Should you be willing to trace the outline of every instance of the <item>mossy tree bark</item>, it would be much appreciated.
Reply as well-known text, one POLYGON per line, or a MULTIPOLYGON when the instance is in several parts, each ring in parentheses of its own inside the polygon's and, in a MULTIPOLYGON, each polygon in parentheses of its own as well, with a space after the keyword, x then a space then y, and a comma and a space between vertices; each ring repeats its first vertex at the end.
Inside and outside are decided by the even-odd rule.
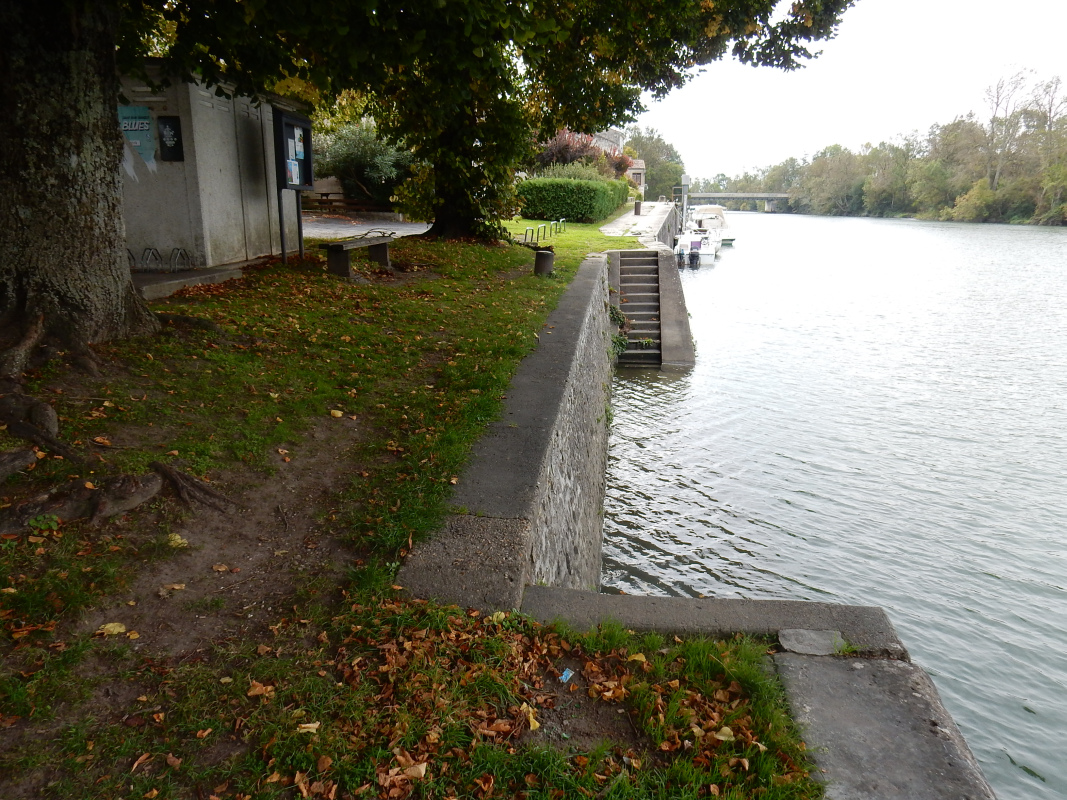
POLYGON ((108 3, 25 2, 0 0, 0 113, 0 334, 5 357, 0 357, 0 372, 17 372, 33 340, 52 337, 77 350, 91 343, 156 331, 159 324, 134 289, 125 250, 120 169, 122 142, 117 123, 118 78, 115 66, 116 20, 108 3))

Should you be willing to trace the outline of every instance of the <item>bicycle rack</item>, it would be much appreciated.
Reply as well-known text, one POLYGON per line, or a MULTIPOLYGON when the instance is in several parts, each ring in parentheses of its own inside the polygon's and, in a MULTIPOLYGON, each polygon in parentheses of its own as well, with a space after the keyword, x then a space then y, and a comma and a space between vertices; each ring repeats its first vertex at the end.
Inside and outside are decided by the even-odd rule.
POLYGON ((183 248, 177 247, 172 249, 170 259, 170 268, 173 273, 184 269, 192 269, 192 260, 190 254, 183 248))
POLYGON ((163 264, 163 260, 159 252, 156 248, 146 247, 142 253, 141 262, 141 267, 143 271, 162 271, 163 264), (158 267, 155 269, 152 267, 158 267))

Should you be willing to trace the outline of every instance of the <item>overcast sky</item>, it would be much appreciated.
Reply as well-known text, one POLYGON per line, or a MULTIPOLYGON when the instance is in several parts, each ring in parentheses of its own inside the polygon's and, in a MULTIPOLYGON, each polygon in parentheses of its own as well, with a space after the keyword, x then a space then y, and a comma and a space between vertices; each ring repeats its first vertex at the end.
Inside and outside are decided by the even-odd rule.
POLYGON ((721 172, 732 176, 790 158, 808 156, 833 143, 854 149, 916 130, 925 133, 933 123, 945 123, 972 110, 982 114, 985 87, 1026 67, 1043 80, 1059 75, 1067 84, 1067 0, 998 0, 860 0, 845 14, 837 38, 821 45, 822 55, 794 73, 744 66, 732 60, 708 66, 703 73, 659 103, 645 102, 649 109, 637 123, 655 128, 678 149, 691 177, 711 177, 721 172))

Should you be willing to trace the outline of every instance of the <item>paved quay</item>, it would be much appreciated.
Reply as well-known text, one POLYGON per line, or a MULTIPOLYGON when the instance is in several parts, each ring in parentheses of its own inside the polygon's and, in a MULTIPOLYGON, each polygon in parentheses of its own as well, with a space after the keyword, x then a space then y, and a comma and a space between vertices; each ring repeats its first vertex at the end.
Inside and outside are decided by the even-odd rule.
POLYGON ((649 248, 658 249, 666 247, 656 239, 673 207, 673 203, 667 202, 644 202, 642 206, 642 212, 639 216, 629 211, 600 227, 600 232, 609 236, 634 236, 644 245, 649 248))

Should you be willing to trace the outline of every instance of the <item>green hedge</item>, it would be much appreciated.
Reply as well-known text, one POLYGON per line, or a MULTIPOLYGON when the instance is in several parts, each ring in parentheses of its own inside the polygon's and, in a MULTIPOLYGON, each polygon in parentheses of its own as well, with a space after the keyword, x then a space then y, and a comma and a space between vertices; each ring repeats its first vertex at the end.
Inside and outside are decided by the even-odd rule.
POLYGON ((522 215, 529 219, 544 219, 549 220, 564 219, 580 222, 597 222, 606 218, 628 199, 628 184, 623 180, 605 181, 593 181, 546 178, 535 178, 524 181, 516 188, 522 203, 522 215))

